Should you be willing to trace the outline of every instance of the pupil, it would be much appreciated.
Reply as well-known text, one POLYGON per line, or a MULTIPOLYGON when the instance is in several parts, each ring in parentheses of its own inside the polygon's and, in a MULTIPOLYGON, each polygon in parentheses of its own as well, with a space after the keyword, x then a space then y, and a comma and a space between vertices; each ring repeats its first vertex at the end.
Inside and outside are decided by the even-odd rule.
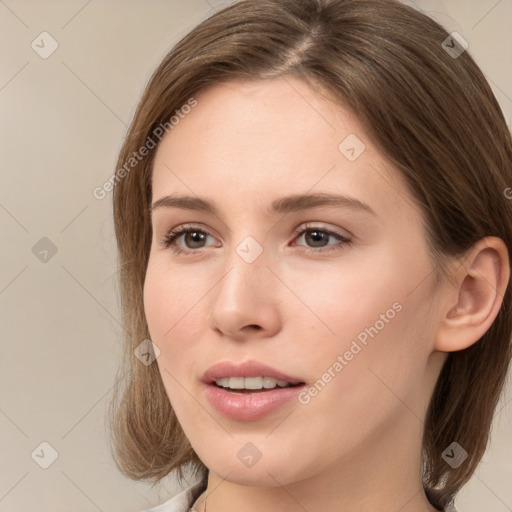
POLYGON ((188 232, 190 233, 186 233, 186 245, 192 248, 196 248, 202 246, 200 245, 204 240, 204 233, 196 232, 188 232), (193 245, 197 243, 199 244, 199 246, 193 245), (189 241, 191 241, 190 245, 189 241))
MULTIPOLYGON (((326 234, 327 236, 327 234, 321 231, 310 231, 305 235, 306 239, 308 237, 313 238, 313 244, 315 244, 318 242, 326 241, 327 239, 326 234)), ((319 245, 313 245, 316 247, 325 245, 326 244, 321 244, 319 245)))

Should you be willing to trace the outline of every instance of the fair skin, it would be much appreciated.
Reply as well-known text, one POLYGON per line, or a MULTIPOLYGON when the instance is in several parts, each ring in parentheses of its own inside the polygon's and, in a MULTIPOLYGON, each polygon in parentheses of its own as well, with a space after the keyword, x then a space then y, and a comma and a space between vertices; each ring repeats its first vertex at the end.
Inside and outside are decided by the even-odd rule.
POLYGON ((161 352, 157 362, 170 402, 194 450, 210 471, 207 491, 193 505, 200 512, 208 495, 207 512, 261 511, 386 512, 434 512, 422 490, 420 471, 421 436, 428 403, 447 353, 471 346, 488 330, 498 312, 509 275, 507 250, 500 238, 488 237, 475 246, 464 262, 453 260, 454 282, 441 284, 433 294, 429 289, 434 275, 427 251, 421 212, 410 197, 400 176, 380 154, 352 114, 296 77, 262 82, 233 82, 213 87, 196 96, 199 104, 160 142, 153 168, 152 202, 170 194, 200 197, 214 204, 218 214, 175 207, 156 208, 152 213, 153 238, 144 288, 145 311, 152 340, 161 352), (362 332, 397 302, 403 307, 307 405, 294 400, 259 421, 237 421, 225 417, 208 404, 200 378, 208 368, 219 361, 257 359, 313 385, 362 332), (375 213, 340 205, 317 206, 284 214, 266 211, 273 201, 286 195, 322 193, 346 195, 368 204, 375 213), (182 235, 173 243, 191 254, 178 254, 161 244, 170 229, 189 223, 207 233, 201 246, 194 235, 182 235), (367 148, 352 162, 337 147, 350 134, 356 134, 367 148), (264 251, 249 264, 235 250, 248 235, 255 239, 264 251), (324 232, 325 245, 307 234, 293 235, 307 223, 309 228, 328 229, 352 241, 349 245, 324 232), (243 464, 236 453, 250 441, 262 455, 251 468, 243 464))

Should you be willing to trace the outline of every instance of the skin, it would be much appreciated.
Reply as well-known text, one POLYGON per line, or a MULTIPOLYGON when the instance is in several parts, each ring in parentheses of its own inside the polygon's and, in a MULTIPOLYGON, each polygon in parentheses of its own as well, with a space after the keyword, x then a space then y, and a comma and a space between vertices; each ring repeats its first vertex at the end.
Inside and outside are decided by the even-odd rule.
POLYGON ((464 349, 482 336, 496 318, 509 275, 508 254, 501 239, 486 237, 469 252, 466 262, 452 261, 454 282, 445 282, 432 292, 433 266, 427 253, 422 213, 406 189, 402 178, 375 148, 353 114, 300 79, 290 77, 262 82, 235 81, 209 88, 196 97, 198 104, 159 144, 153 169, 152 202, 172 193, 205 198, 217 207, 218 215, 181 208, 156 208, 152 214, 153 239, 144 290, 145 311, 152 339, 162 352, 157 361, 170 402, 193 448, 210 471, 207 490, 193 505, 202 512, 206 495, 208 512, 248 511, 403 512, 434 511, 422 491, 420 472, 420 447, 426 409, 447 352, 464 349), (397 302, 403 307, 307 405, 293 400, 262 420, 245 422, 226 419, 207 403, 200 378, 209 367, 222 360, 257 359, 313 385, 361 333, 397 302), (281 215, 265 212, 272 201, 283 196, 318 192, 346 194, 369 205, 377 215, 353 208, 329 205, 281 215), (193 254, 176 254, 161 244, 170 230, 189 222, 208 233, 203 242, 183 234, 174 243, 193 254), (337 146, 350 134, 355 134, 367 147, 355 161, 349 161, 337 146), (264 249, 256 260, 248 264, 235 249, 249 235, 264 249), (294 230, 308 223, 314 228, 329 229, 353 241, 348 245, 325 233, 319 242, 309 232, 294 235, 294 230), (236 455, 250 441, 262 453, 259 461, 248 469, 236 455))

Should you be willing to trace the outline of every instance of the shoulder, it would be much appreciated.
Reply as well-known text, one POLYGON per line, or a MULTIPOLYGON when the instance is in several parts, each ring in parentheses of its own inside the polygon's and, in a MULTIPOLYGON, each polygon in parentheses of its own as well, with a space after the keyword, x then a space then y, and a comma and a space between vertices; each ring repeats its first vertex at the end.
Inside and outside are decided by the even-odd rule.
POLYGON ((179 493, 167 501, 150 509, 145 510, 141 512, 188 512, 190 508, 197 498, 204 490, 204 486, 202 482, 197 482, 179 493))

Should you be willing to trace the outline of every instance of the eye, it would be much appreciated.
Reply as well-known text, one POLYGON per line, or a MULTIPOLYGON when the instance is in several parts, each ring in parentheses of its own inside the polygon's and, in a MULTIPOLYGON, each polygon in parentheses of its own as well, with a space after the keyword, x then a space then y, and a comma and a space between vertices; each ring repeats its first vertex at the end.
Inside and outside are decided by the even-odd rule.
POLYGON ((204 243, 208 236, 210 236, 207 232, 193 225, 183 225, 170 231, 164 238, 161 243, 166 248, 170 248, 175 254, 188 254, 195 252, 194 249, 200 249, 204 247, 204 243), (182 237, 186 244, 186 248, 180 247, 177 243, 178 239, 182 237))
MULTIPOLYGON (((343 246, 351 244, 351 240, 329 229, 322 227, 308 225, 300 227, 293 232, 294 238, 303 239, 308 244, 312 244, 312 246, 306 247, 305 252, 312 253, 318 253, 341 249, 343 246), (333 238, 338 240, 338 244, 329 244, 329 239, 333 238)), ((202 248, 207 247, 205 243, 210 234, 204 230, 194 225, 184 225, 171 230, 160 243, 166 248, 170 248, 175 254, 191 254, 202 248), (185 246, 178 244, 180 238, 185 246)))
POLYGON ((309 224, 305 226, 300 226, 294 233, 300 241, 302 237, 307 244, 313 244, 310 246, 306 247, 306 252, 313 253, 324 252, 341 249, 343 246, 351 244, 351 240, 331 230, 324 227, 313 226, 309 224), (339 243, 337 244, 329 244, 329 239, 333 238, 337 239, 339 243))

